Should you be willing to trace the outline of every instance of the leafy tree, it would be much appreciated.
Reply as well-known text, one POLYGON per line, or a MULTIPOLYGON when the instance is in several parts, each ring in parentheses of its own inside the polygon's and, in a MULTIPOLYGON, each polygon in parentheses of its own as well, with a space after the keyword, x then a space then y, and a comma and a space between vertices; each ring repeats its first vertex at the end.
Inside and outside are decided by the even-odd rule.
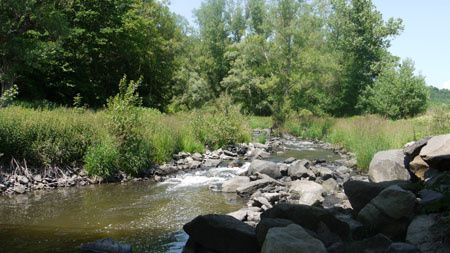
POLYGON ((429 97, 429 91, 426 86, 424 77, 414 75, 414 63, 410 60, 406 60, 398 66, 386 68, 379 76, 375 82, 373 87, 367 87, 361 98, 360 105, 365 112, 371 113, 375 113, 394 119, 412 117, 426 110, 429 97))
POLYGON ((335 102, 340 105, 332 112, 337 115, 344 115, 357 113, 356 107, 359 96, 366 87, 372 85, 374 81, 381 71, 384 63, 383 59, 388 56, 387 48, 390 46, 390 37, 398 35, 402 28, 402 20, 390 18, 387 22, 383 21, 381 13, 377 11, 371 0, 332 0, 334 10, 330 18, 329 26, 331 30, 330 38, 333 42, 333 46, 341 55, 342 74, 340 77, 340 91, 337 95, 335 102))

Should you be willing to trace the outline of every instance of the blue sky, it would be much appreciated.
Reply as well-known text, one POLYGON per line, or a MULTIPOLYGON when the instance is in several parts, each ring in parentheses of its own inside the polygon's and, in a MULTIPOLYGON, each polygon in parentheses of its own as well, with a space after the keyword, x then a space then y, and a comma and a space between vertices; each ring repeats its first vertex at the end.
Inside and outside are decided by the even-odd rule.
MULTIPOLYGON (((405 58, 410 58, 414 60, 416 66, 417 72, 425 76, 428 85, 432 85, 437 87, 450 89, 450 0, 373 0, 374 3, 381 12, 384 18, 395 17, 403 19, 405 29, 402 34, 394 39, 390 51, 395 55, 405 58)), ((200 6, 202 0, 171 0, 171 7, 172 11, 185 17, 193 23, 193 19, 192 11, 200 6)))

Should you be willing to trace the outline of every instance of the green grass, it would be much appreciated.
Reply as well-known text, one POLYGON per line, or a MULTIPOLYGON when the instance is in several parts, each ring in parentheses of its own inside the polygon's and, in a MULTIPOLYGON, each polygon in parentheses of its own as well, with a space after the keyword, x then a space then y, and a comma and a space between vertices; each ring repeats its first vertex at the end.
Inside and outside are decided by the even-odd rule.
MULTIPOLYGON (((89 171, 93 174, 108 175, 107 172, 119 169, 116 161, 119 154, 116 142, 108 129, 110 118, 104 110, 96 112, 77 108, 66 108, 58 107, 54 109, 49 108, 41 109, 26 108, 19 106, 13 106, 6 108, 0 109, 0 155, 2 164, 8 164, 13 157, 20 162, 26 161, 28 165, 39 169, 56 166, 62 168, 73 166, 83 166, 89 163, 89 171)), ((141 108, 139 112, 137 135, 141 140, 138 154, 129 153, 127 158, 131 164, 139 156, 147 156, 148 160, 154 163, 160 163, 170 160, 173 154, 180 151, 193 152, 203 152, 206 147, 215 148, 234 143, 250 141, 251 135, 247 118, 236 112, 230 112, 226 114, 224 112, 200 111, 167 115, 154 110, 141 108)), ((145 168, 134 168, 138 171, 145 168)))
MULTIPOLYGON (((366 170, 369 166, 370 162, 376 152, 384 150, 401 148, 407 143, 428 136, 450 133, 450 110, 443 108, 432 108, 427 114, 416 118, 395 121, 372 115, 346 118, 340 118, 290 117, 284 126, 284 130, 292 134, 301 138, 322 140, 342 146, 347 150, 356 154, 359 169, 366 170)), ((254 121, 261 122, 268 122, 268 120, 258 118, 254 121)))

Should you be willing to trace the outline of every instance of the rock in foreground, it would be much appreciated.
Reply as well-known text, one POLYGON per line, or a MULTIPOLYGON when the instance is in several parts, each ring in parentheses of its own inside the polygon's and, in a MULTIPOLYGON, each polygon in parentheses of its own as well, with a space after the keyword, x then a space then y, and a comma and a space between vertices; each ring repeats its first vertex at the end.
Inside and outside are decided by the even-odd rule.
POLYGON ((228 215, 205 215, 203 216, 199 216, 190 222, 184 225, 183 230, 189 235, 191 240, 199 244, 208 249, 223 253, 254 253, 259 252, 259 246, 256 238, 256 234, 254 228, 228 215))
POLYGON ((118 243, 114 241, 110 238, 106 238, 106 239, 97 240, 97 241, 90 243, 83 244, 79 247, 83 252, 100 253, 131 253, 132 249, 131 245, 127 244, 118 243))

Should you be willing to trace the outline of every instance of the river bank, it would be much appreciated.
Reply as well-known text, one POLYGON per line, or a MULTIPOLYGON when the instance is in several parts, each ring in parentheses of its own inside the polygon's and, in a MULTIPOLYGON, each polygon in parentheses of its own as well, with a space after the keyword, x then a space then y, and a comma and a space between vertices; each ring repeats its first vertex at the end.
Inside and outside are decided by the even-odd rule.
POLYGON ((324 164, 324 160, 340 163, 346 161, 351 163, 351 159, 344 159, 330 144, 300 141, 294 138, 292 140, 282 139, 273 139, 266 145, 259 144, 241 145, 247 152, 240 156, 236 149, 231 149, 239 155, 235 158, 229 149, 224 149, 202 154, 202 165, 215 165, 211 167, 201 167, 191 170, 186 168, 187 162, 191 162, 191 158, 199 155, 178 154, 172 162, 162 166, 155 176, 159 182, 151 178, 137 182, 130 180, 126 182, 95 185, 89 185, 82 187, 57 187, 51 190, 37 191, 0 197, 3 204, 0 210, 2 228, 0 234, 2 241, 9 242, 2 247, 11 251, 21 248, 21 252, 77 252, 80 244, 108 237, 117 241, 132 244, 134 252, 181 252, 187 240, 186 234, 181 231, 182 225, 201 214, 218 213, 224 214, 237 211, 246 205, 247 197, 240 197, 233 193, 225 193, 221 191, 223 183, 230 179, 247 173, 253 158, 276 162, 283 161, 291 157, 298 159, 309 159, 324 164))

